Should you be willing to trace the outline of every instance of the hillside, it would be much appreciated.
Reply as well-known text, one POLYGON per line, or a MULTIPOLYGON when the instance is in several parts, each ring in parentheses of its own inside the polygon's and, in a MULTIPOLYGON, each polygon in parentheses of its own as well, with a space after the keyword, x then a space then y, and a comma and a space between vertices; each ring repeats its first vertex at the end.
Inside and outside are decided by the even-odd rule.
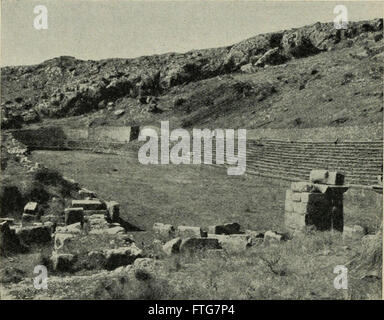
POLYGON ((68 56, 55 58, 33 66, 3 67, 1 76, 2 88, 1 97, 2 129, 19 127, 32 124, 42 125, 55 123, 73 126, 156 124, 162 119, 170 120, 173 126, 193 127, 272 128, 305 128, 331 126, 366 125, 382 121, 382 82, 384 53, 383 32, 383 19, 369 21, 352 22, 347 30, 335 30, 332 23, 319 23, 295 29, 259 35, 228 47, 141 57, 132 59, 111 59, 96 61, 84 61, 68 56))

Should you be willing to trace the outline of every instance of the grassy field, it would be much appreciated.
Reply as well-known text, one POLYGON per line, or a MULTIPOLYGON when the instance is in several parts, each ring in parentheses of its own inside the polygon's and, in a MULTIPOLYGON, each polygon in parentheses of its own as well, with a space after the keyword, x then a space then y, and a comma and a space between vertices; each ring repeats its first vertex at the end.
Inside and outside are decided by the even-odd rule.
MULTIPOLYGON (((131 223, 145 230, 151 229, 154 222, 170 223, 176 225, 188 225, 203 226, 232 221, 240 223, 245 229, 283 231, 283 224, 285 192, 288 182, 274 182, 269 179, 249 175, 237 176, 228 176, 225 169, 204 165, 143 165, 138 163, 135 152, 126 157, 121 156, 68 151, 35 151, 32 155, 32 160, 42 163, 48 167, 59 170, 66 176, 74 179, 87 188, 94 191, 105 200, 114 200, 121 203, 121 215, 131 223)), ((345 224, 359 224, 373 231, 381 224, 380 208, 374 203, 370 203, 375 196, 366 191, 368 200, 356 199, 356 191, 350 190, 345 197, 345 224)))
MULTIPOLYGON (((328 232, 314 232, 306 235, 305 239, 297 237, 290 241, 271 246, 254 246, 243 252, 229 254, 224 252, 217 254, 202 251, 193 255, 183 254, 165 257, 160 260, 161 267, 150 270, 132 268, 122 273, 96 273, 92 271, 77 273, 67 277, 50 275, 48 288, 45 292, 33 289, 30 278, 11 286, 7 292, 17 298, 24 299, 38 298, 43 299, 204 299, 249 299, 253 300, 272 299, 316 299, 381 299, 381 280, 373 278, 361 279, 367 270, 353 268, 349 263, 352 259, 362 257, 362 251, 366 250, 360 243, 342 240, 340 234, 328 232), (339 265, 348 265, 348 289, 337 290, 334 286, 335 273, 334 268, 339 265)), ((24 259, 19 266, 25 264, 24 259)))

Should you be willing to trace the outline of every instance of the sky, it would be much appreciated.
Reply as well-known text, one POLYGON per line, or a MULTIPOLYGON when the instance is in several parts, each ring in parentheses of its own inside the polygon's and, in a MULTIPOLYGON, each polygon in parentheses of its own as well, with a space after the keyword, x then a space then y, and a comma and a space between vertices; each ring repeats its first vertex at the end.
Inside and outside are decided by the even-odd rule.
POLYGON ((68 0, 37 1, 33 0, 2 0, 1 17, 1 65, 24 65, 35 64, 62 55, 67 55, 86 60, 95 60, 107 58, 128 58, 170 52, 185 52, 191 50, 231 45, 257 34, 299 27, 317 22, 332 22, 336 15, 332 12, 336 4, 344 4, 348 10, 348 17, 350 21, 371 19, 383 16, 383 3, 370 1, 349 2, 313 1, 290 2, 260 1, 211 1, 207 0, 179 1, 166 1, 68 0), (36 14, 32 11, 36 5, 45 5, 48 10, 48 30, 36 30, 32 24, 36 14))

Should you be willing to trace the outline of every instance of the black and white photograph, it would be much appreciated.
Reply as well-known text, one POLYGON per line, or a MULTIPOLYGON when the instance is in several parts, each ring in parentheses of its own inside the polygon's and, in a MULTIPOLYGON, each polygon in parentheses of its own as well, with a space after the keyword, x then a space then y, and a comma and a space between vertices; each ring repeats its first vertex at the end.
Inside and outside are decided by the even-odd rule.
POLYGON ((188 1, 70 0, 1 0, 1 51, 0 300, 143 300, 152 302, 143 312, 147 318, 164 319, 239 315, 239 307, 227 301, 308 300, 382 300, 383 205, 383 97, 384 53, 383 26, 384 1, 292 1, 192 0, 188 1), (207 301, 187 307, 173 304, 179 301, 207 301))

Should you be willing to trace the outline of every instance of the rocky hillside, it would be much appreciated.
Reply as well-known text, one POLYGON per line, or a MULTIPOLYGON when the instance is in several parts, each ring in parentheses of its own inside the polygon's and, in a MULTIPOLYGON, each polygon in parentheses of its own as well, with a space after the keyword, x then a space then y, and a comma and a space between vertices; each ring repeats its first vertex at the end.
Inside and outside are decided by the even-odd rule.
POLYGON ((162 119, 170 119, 175 126, 236 127, 256 128, 263 127, 279 128, 332 126, 368 124, 382 121, 382 77, 384 68, 383 19, 376 19, 371 21, 351 22, 347 30, 335 30, 332 23, 319 23, 295 29, 259 35, 228 47, 140 57, 132 59, 111 59, 96 61, 84 61, 68 56, 55 58, 37 65, 6 67, 2 68, 1 81, 1 109, 3 129, 20 127, 31 124, 65 123, 73 126, 115 124, 144 124, 157 123, 162 119))

